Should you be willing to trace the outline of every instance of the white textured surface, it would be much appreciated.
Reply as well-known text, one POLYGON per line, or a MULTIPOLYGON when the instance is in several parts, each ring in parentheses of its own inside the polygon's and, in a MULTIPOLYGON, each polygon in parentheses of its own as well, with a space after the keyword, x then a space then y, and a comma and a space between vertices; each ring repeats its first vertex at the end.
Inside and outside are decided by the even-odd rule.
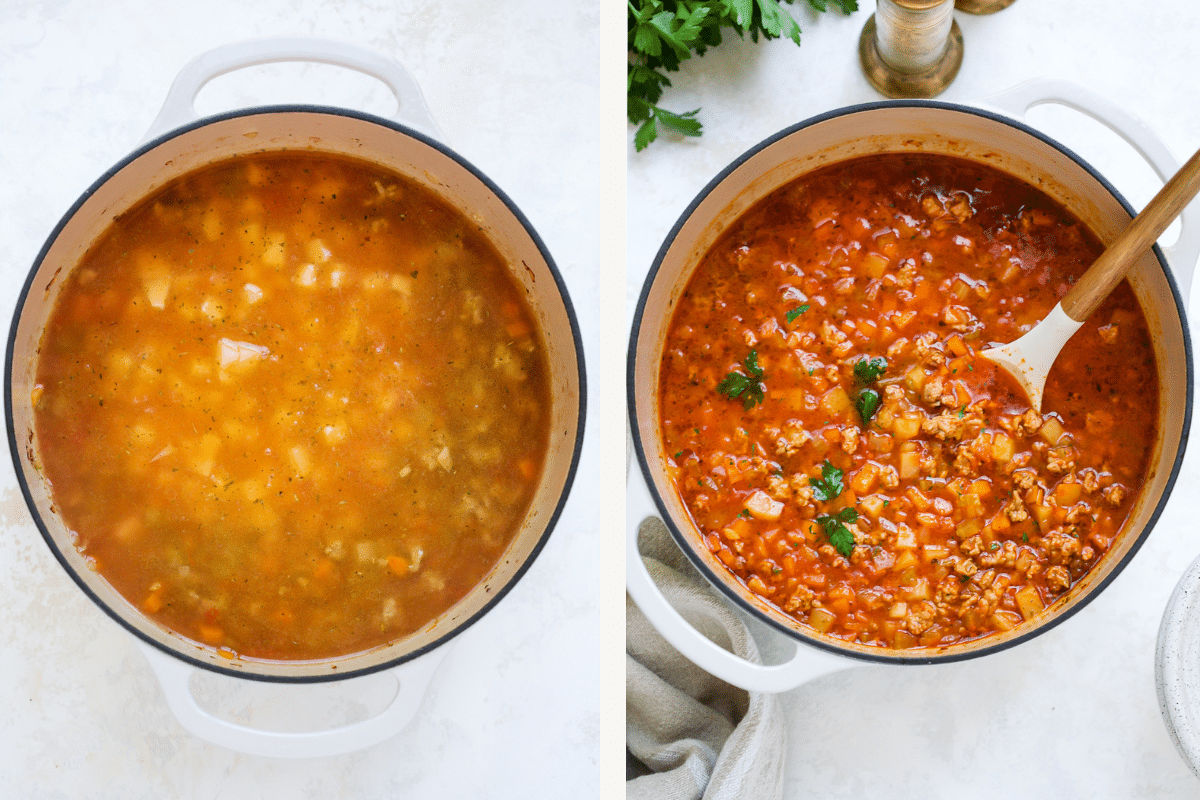
MULTIPOLYGON (((1062 626, 1020 647, 982 660, 928 668, 863 667, 823 678, 784 695, 789 730, 786 793, 788 798, 1195 798, 1200 786, 1173 747, 1159 714, 1154 677, 1155 639, 1167 597, 1200 546, 1194 523, 1200 515, 1200 454, 1192 444, 1172 500, 1139 555, 1102 595, 1062 626)), ((681 72, 660 105, 679 111, 700 107, 706 134, 696 141, 658 141, 640 155, 629 146, 628 303, 635 303, 643 277, 665 235, 697 192, 734 158, 762 139, 813 114, 879 98, 862 78, 857 59, 857 38, 875 3, 865 0, 851 17, 795 11, 804 31, 802 48, 785 41, 755 45, 733 39, 681 72)), ((1188 0, 1138 4, 1108 0, 1022 0, 987 18, 958 15, 967 53, 956 82, 939 99, 967 103, 1033 77, 1064 77, 1104 94, 1148 123, 1181 161, 1200 146, 1200 107, 1193 101, 1200 86, 1200 7, 1188 0)), ((1115 136, 1069 110, 1037 109, 1029 121, 1083 155, 1140 208, 1158 186, 1151 173, 1115 136)))
MULTIPOLYGON (((237 755, 194 739, 176 724, 133 640, 87 600, 52 559, 23 506, 8 457, 0 466, 0 797, 22 798, 308 797, 313 798, 548 798, 593 796, 598 780, 598 498, 594 492, 595 430, 590 430, 574 495, 543 553, 511 594, 453 646, 411 728, 389 741, 356 755, 299 762, 282 762, 237 755)), ((537 228, 568 282, 589 349, 597 336, 598 236, 589 221, 601 174, 596 165, 597 14, 589 5, 536 0, 429 2, 265 2, 146 3, 133 0, 7 1, 0 6, 0 312, 6 327, 19 288, 46 235, 79 194, 141 139, 179 68, 200 52, 231 41, 266 35, 316 35, 358 43, 398 60, 414 74, 449 144, 503 188, 537 228)), ((371 80, 330 67, 264 67, 216 80, 199 98, 202 112, 272 102, 314 102, 388 113, 390 95, 371 80)), ((361 716, 377 704, 389 681, 373 681, 349 704, 332 689, 233 687, 205 678, 200 691, 236 712, 255 707, 271 725, 361 716)))

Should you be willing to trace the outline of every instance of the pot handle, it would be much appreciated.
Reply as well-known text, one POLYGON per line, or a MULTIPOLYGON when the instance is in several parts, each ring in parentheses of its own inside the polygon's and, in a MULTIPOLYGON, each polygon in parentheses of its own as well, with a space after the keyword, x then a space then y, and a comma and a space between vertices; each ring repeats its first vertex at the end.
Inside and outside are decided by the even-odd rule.
POLYGON ((169 708, 180 724, 193 735, 208 742, 244 754, 274 758, 310 758, 334 756, 367 748, 394 736, 406 727, 415 716, 435 672, 445 656, 448 644, 389 670, 398 685, 395 696, 382 712, 363 721, 327 730, 297 733, 262 730, 222 719, 208 712, 199 705, 191 691, 189 681, 196 668, 139 640, 138 645, 159 681, 169 708))
POLYGON ((859 662, 798 643, 791 659, 779 665, 763 665, 750 662, 717 645, 691 626, 683 616, 672 607, 653 581, 638 551, 638 528, 643 520, 658 513, 650 496, 648 487, 639 471, 635 469, 628 474, 626 499, 627 529, 626 581, 628 593, 656 630, 678 651, 702 669, 734 686, 753 692, 776 693, 789 690, 828 674, 857 666, 859 662))
POLYGON ((378 79, 390 89, 399 104, 391 118, 421 133, 439 140, 444 138, 431 117, 419 87, 407 70, 388 58, 346 43, 316 38, 267 38, 240 42, 222 46, 201 54, 184 66, 170 87, 162 108, 143 139, 144 143, 180 126, 198 119, 194 106, 195 97, 205 85, 218 76, 247 67, 278 62, 313 62, 345 67, 378 79))
MULTIPOLYGON (((1164 183, 1179 170, 1180 164, 1163 142, 1145 123, 1107 98, 1080 85, 1061 79, 1038 78, 980 100, 980 104, 1021 120, 1032 107, 1052 102, 1074 109, 1100 122, 1127 142, 1151 167, 1164 183)), ((1180 216, 1181 231, 1175 244, 1163 251, 1171 268, 1185 305, 1189 304, 1190 289, 1200 249, 1200 206, 1193 200, 1180 216)))

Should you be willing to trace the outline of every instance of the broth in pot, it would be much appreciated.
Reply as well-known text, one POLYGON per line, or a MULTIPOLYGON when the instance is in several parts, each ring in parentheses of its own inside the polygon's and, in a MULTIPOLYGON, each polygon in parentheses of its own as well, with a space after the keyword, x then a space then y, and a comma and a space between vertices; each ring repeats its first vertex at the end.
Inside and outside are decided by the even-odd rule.
POLYGON ((550 399, 546 345, 522 290, 478 226, 412 180, 348 157, 295 152, 236 157, 178 178, 118 218, 66 278, 42 338, 32 398, 41 464, 56 506, 88 564, 139 610, 162 625, 227 657, 288 660, 326 659, 380 647, 426 627, 487 577, 518 530, 541 476, 549 438, 550 399))

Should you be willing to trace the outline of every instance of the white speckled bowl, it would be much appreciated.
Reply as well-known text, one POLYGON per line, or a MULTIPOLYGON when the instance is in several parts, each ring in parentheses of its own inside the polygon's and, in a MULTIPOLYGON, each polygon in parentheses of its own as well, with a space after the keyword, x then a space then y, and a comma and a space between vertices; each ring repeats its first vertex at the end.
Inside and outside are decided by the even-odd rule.
POLYGON ((1189 567, 1178 583, 1166 607, 1159 631, 1156 655, 1156 681, 1160 707, 1167 729, 1179 752, 1195 774, 1200 778, 1200 556, 1189 567))

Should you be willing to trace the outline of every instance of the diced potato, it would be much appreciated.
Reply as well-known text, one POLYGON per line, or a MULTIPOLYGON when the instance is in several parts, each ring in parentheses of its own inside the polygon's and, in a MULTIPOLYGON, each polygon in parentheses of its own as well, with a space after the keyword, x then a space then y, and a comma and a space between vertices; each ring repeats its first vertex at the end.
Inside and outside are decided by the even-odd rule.
POLYGON ((1044 423, 1037 433, 1047 442, 1052 445, 1057 444, 1064 434, 1065 430, 1059 420, 1051 415, 1045 418, 1044 423))
POLYGON ((984 508, 980 499, 975 493, 966 493, 959 498, 959 507, 968 518, 978 518, 983 516, 984 512, 984 508))
POLYGON ((916 646, 918 642, 914 636, 905 629, 901 629, 896 631, 892 644, 894 649, 908 649, 916 646))
POLYGON ((992 445, 992 457, 995 462, 1000 465, 1005 464, 1011 460, 1015 455, 1016 451, 1016 445, 1013 439, 1006 433, 1000 432, 995 435, 992 445))
POLYGON ((300 445, 295 445, 288 450, 289 455, 297 475, 301 476, 305 476, 310 472, 312 464, 310 455, 307 449, 300 445))
POLYGON ((918 365, 910 369, 904 376, 904 382, 909 389, 916 392, 921 392, 927 379, 927 376, 923 368, 918 365))
POLYGON ((263 263, 267 266, 277 267, 281 266, 285 263, 286 241, 285 235, 278 233, 270 233, 265 238, 264 249, 262 259, 263 263))
POLYGON ((980 533, 983 529, 984 523, 980 518, 972 518, 963 521, 956 526, 956 534, 961 540, 980 533))
POLYGON ((305 263, 297 273, 294 281, 297 285, 305 287, 312 287, 316 285, 317 279, 317 274, 315 265, 310 263, 305 263))
POLYGON ((836 416, 841 415, 849 411, 851 407, 851 402, 846 390, 839 385, 828 391, 821 397, 820 404, 822 409, 828 414, 832 416, 836 416))
POLYGON ((922 600, 928 600, 930 597, 930 591, 928 579, 924 577, 918 577, 910 587, 906 589, 903 593, 907 600, 911 601, 922 600))
POLYGON ((920 473, 920 455, 915 451, 902 451, 899 455, 898 473, 900 478, 904 480, 909 480, 917 477, 920 473))
MULTIPOLYGON (((907 525, 901 524, 898 529, 894 545, 896 549, 910 550, 918 547, 917 537, 914 531, 907 525)), ((909 558, 909 564, 901 564, 901 560, 903 560, 905 555, 911 556, 911 554, 902 554, 900 558, 896 561, 896 566, 907 566, 915 563, 915 559, 909 558)))
POLYGON ((902 601, 897 601, 888 609, 888 617, 894 619, 902 619, 907 616, 908 610, 907 602, 902 601))
POLYGON ((1030 620, 1043 610, 1045 606, 1035 586, 1031 585, 1026 585, 1017 591, 1015 595, 1015 601, 1022 616, 1026 620, 1030 620))
POLYGON ((322 240, 318 238, 314 238, 309 240, 306 246, 306 254, 309 260, 317 264, 323 264, 329 261, 331 257, 331 251, 327 248, 322 240))
POLYGON ((871 252, 864 256, 862 263, 863 269, 868 277, 876 279, 881 278, 885 273, 890 265, 890 260, 884 256, 878 253, 871 252))
POLYGON ((744 505, 751 515, 757 519, 769 521, 775 521, 779 519, 784 507, 783 503, 775 500, 761 490, 757 490, 748 496, 744 505))
POLYGON ((946 558, 950 553, 949 548, 943 545, 930 545, 928 544, 923 546, 922 550, 924 555, 927 560, 940 560, 946 558))
POLYGON ((171 279, 170 273, 164 268, 150 271, 143 273, 143 286, 146 293, 147 299, 151 306, 157 309, 164 309, 170 291, 171 279))
POLYGON ((342 423, 327 425, 322 428, 322 433, 327 443, 331 445, 338 444, 345 440, 348 434, 348 430, 346 425, 342 423))
POLYGON ((893 433, 898 440, 909 440, 917 436, 920 431, 921 421, 921 414, 913 412, 904 414, 896 418, 893 427, 893 433))
POLYGON ((256 285, 251 283, 244 284, 243 290, 244 296, 248 303, 253 304, 259 302, 264 296, 261 288, 256 285))
POLYGON ((210 209, 203 214, 202 221, 202 231, 205 237, 209 241, 216 241, 222 234, 223 227, 221 221, 219 213, 214 209, 210 209))
POLYGON ((870 495, 863 498, 860 502, 860 507, 865 513, 874 518, 878 519, 885 507, 883 498, 877 495, 870 495))
POLYGON ((814 608, 809 614, 808 622, 814 629, 822 633, 827 632, 832 626, 836 620, 836 616, 830 611, 824 608, 814 608))
POLYGON ((403 297, 407 298, 412 295, 412 281, 409 277, 402 275, 392 275, 389 284, 392 290, 398 293, 403 297))
POLYGON ((1046 531, 1050 524, 1052 513, 1052 509, 1048 506, 1040 504, 1035 504, 1030 506, 1030 511, 1038 523, 1039 527, 1042 531, 1046 531))
POLYGON ((1013 629, 1020 623, 1021 619, 1019 615, 1014 612, 1003 610, 998 610, 991 616, 990 620, 995 627, 1002 631, 1008 631, 1013 629))

